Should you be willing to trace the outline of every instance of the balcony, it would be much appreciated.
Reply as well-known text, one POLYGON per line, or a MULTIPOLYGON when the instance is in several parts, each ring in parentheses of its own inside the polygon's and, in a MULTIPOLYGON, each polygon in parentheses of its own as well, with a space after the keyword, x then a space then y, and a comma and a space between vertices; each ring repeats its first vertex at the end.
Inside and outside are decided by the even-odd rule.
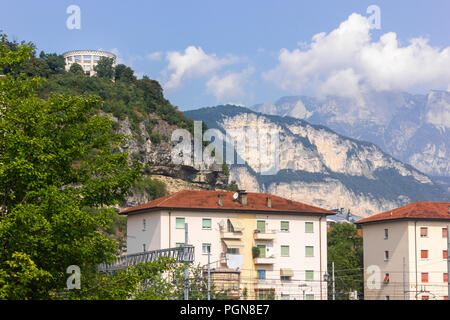
POLYGON ((242 232, 232 232, 223 230, 223 231, 220 232, 220 235, 221 239, 241 239, 242 237, 242 232))
POLYGON ((260 257, 255 257, 254 260, 254 264, 257 265, 271 265, 275 263, 275 258, 272 254, 272 256, 260 257))
POLYGON ((276 235, 276 230, 262 230, 256 229, 254 232, 254 239, 257 240, 268 240, 270 241, 275 239, 276 235))

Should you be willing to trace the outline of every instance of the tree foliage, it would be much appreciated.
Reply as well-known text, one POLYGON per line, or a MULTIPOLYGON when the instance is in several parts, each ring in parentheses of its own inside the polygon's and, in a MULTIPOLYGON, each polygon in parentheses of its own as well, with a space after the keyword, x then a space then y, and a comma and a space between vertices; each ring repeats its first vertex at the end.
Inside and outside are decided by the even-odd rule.
POLYGON ((42 84, 41 77, 28 77, 23 68, 34 55, 34 46, 28 42, 11 46, 5 35, 1 35, 0 48, 0 68, 6 75, 0 78, 0 186, 0 299, 37 299, 48 298, 51 291, 65 287, 66 267, 75 264, 84 269, 90 268, 98 263, 112 259, 117 248, 117 242, 102 235, 101 230, 109 227, 114 211, 108 207, 122 202, 137 178, 141 169, 139 163, 129 163, 127 152, 121 152, 119 147, 127 137, 115 133, 110 119, 99 114, 100 98, 95 96, 76 96, 53 94, 46 99, 37 97, 37 90, 42 84))
POLYGON ((93 67, 95 72, 96 72, 96 76, 100 78, 104 78, 109 80, 113 79, 114 75, 114 60, 111 58, 105 57, 101 57, 98 61, 97 65, 93 67))
MULTIPOLYGON (((363 253, 362 238, 358 233, 353 224, 347 223, 335 223, 327 235, 328 249, 328 272, 331 281, 332 265, 333 261, 335 265, 335 283, 337 299, 348 299, 350 292, 357 291, 360 296, 363 292, 363 253)), ((329 280, 329 294, 331 294, 331 283, 329 280)))

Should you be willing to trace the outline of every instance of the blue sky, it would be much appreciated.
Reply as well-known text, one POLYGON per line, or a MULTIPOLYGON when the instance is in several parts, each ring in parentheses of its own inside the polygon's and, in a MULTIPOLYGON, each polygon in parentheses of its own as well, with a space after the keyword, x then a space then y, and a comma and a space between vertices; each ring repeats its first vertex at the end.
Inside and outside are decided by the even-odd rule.
POLYGON ((403 90, 413 92, 425 92, 430 89, 450 89, 450 78, 441 69, 449 70, 450 1, 443 0, 427 1, 366 1, 362 0, 322 1, 249 1, 169 1, 89 1, 79 0, 63 1, 3 0, 0 13, 0 27, 11 39, 33 41, 41 51, 61 53, 76 49, 101 49, 117 53, 120 61, 132 67, 138 75, 144 74, 163 83, 166 97, 174 104, 185 110, 225 103, 239 103, 247 105, 276 100, 281 96, 303 94, 310 95, 333 94, 357 95, 363 90, 403 90), (81 12, 81 30, 71 30, 66 27, 66 8, 71 5, 79 5, 81 12), (381 29, 365 30, 365 19, 370 16, 366 11, 371 4, 380 7, 381 29), (410 39, 428 39, 410 44, 410 39), (313 36, 322 32, 326 33, 312 40, 313 36))

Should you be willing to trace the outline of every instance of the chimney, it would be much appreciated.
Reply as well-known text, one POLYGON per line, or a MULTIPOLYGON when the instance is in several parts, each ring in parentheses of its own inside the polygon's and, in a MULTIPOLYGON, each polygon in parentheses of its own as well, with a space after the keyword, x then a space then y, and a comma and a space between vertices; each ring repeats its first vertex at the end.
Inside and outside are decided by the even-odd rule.
POLYGON ((266 205, 268 208, 272 208, 272 204, 271 199, 272 198, 268 197, 266 199, 266 205))
POLYGON ((223 206, 222 195, 223 194, 218 194, 218 205, 222 207, 223 206))
POLYGON ((245 190, 240 190, 238 191, 239 195, 238 200, 241 204, 243 206, 247 206, 247 192, 246 194, 245 190))

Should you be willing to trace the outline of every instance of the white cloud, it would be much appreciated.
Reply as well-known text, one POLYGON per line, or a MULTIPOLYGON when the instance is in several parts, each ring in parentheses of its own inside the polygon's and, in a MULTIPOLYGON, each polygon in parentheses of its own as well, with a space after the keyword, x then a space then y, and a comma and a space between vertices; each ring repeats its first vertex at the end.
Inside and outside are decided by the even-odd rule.
POLYGON ((254 72, 254 67, 249 67, 241 72, 235 73, 230 73, 222 77, 215 75, 206 83, 207 91, 215 96, 218 101, 227 101, 235 99, 240 99, 244 97, 246 92, 245 89, 245 85, 248 81, 248 77, 254 72))
POLYGON ((155 61, 160 61, 162 59, 163 53, 159 51, 158 52, 154 52, 146 55, 146 57, 148 60, 155 61))
POLYGON ((225 65, 236 62, 238 60, 231 56, 224 58, 219 58, 214 54, 206 54, 200 47, 190 46, 185 49, 184 54, 176 51, 167 53, 166 58, 169 63, 165 71, 166 74, 169 73, 168 78, 164 85, 165 89, 174 89, 182 86, 182 82, 187 79, 197 78, 207 76, 213 72, 218 70, 225 65))
POLYGON ((298 93, 306 91, 312 91, 319 95, 335 94, 343 96, 358 97, 359 93, 365 90, 423 90, 447 88, 450 84, 450 47, 441 49, 430 46, 425 38, 413 38, 404 46, 400 45, 394 32, 383 34, 378 41, 371 40, 370 25, 366 17, 353 13, 339 27, 327 34, 324 32, 314 35, 310 44, 301 43, 301 48, 292 50, 282 49, 278 56, 278 65, 273 69, 263 74, 263 78, 276 84, 281 88, 288 91, 298 93))

